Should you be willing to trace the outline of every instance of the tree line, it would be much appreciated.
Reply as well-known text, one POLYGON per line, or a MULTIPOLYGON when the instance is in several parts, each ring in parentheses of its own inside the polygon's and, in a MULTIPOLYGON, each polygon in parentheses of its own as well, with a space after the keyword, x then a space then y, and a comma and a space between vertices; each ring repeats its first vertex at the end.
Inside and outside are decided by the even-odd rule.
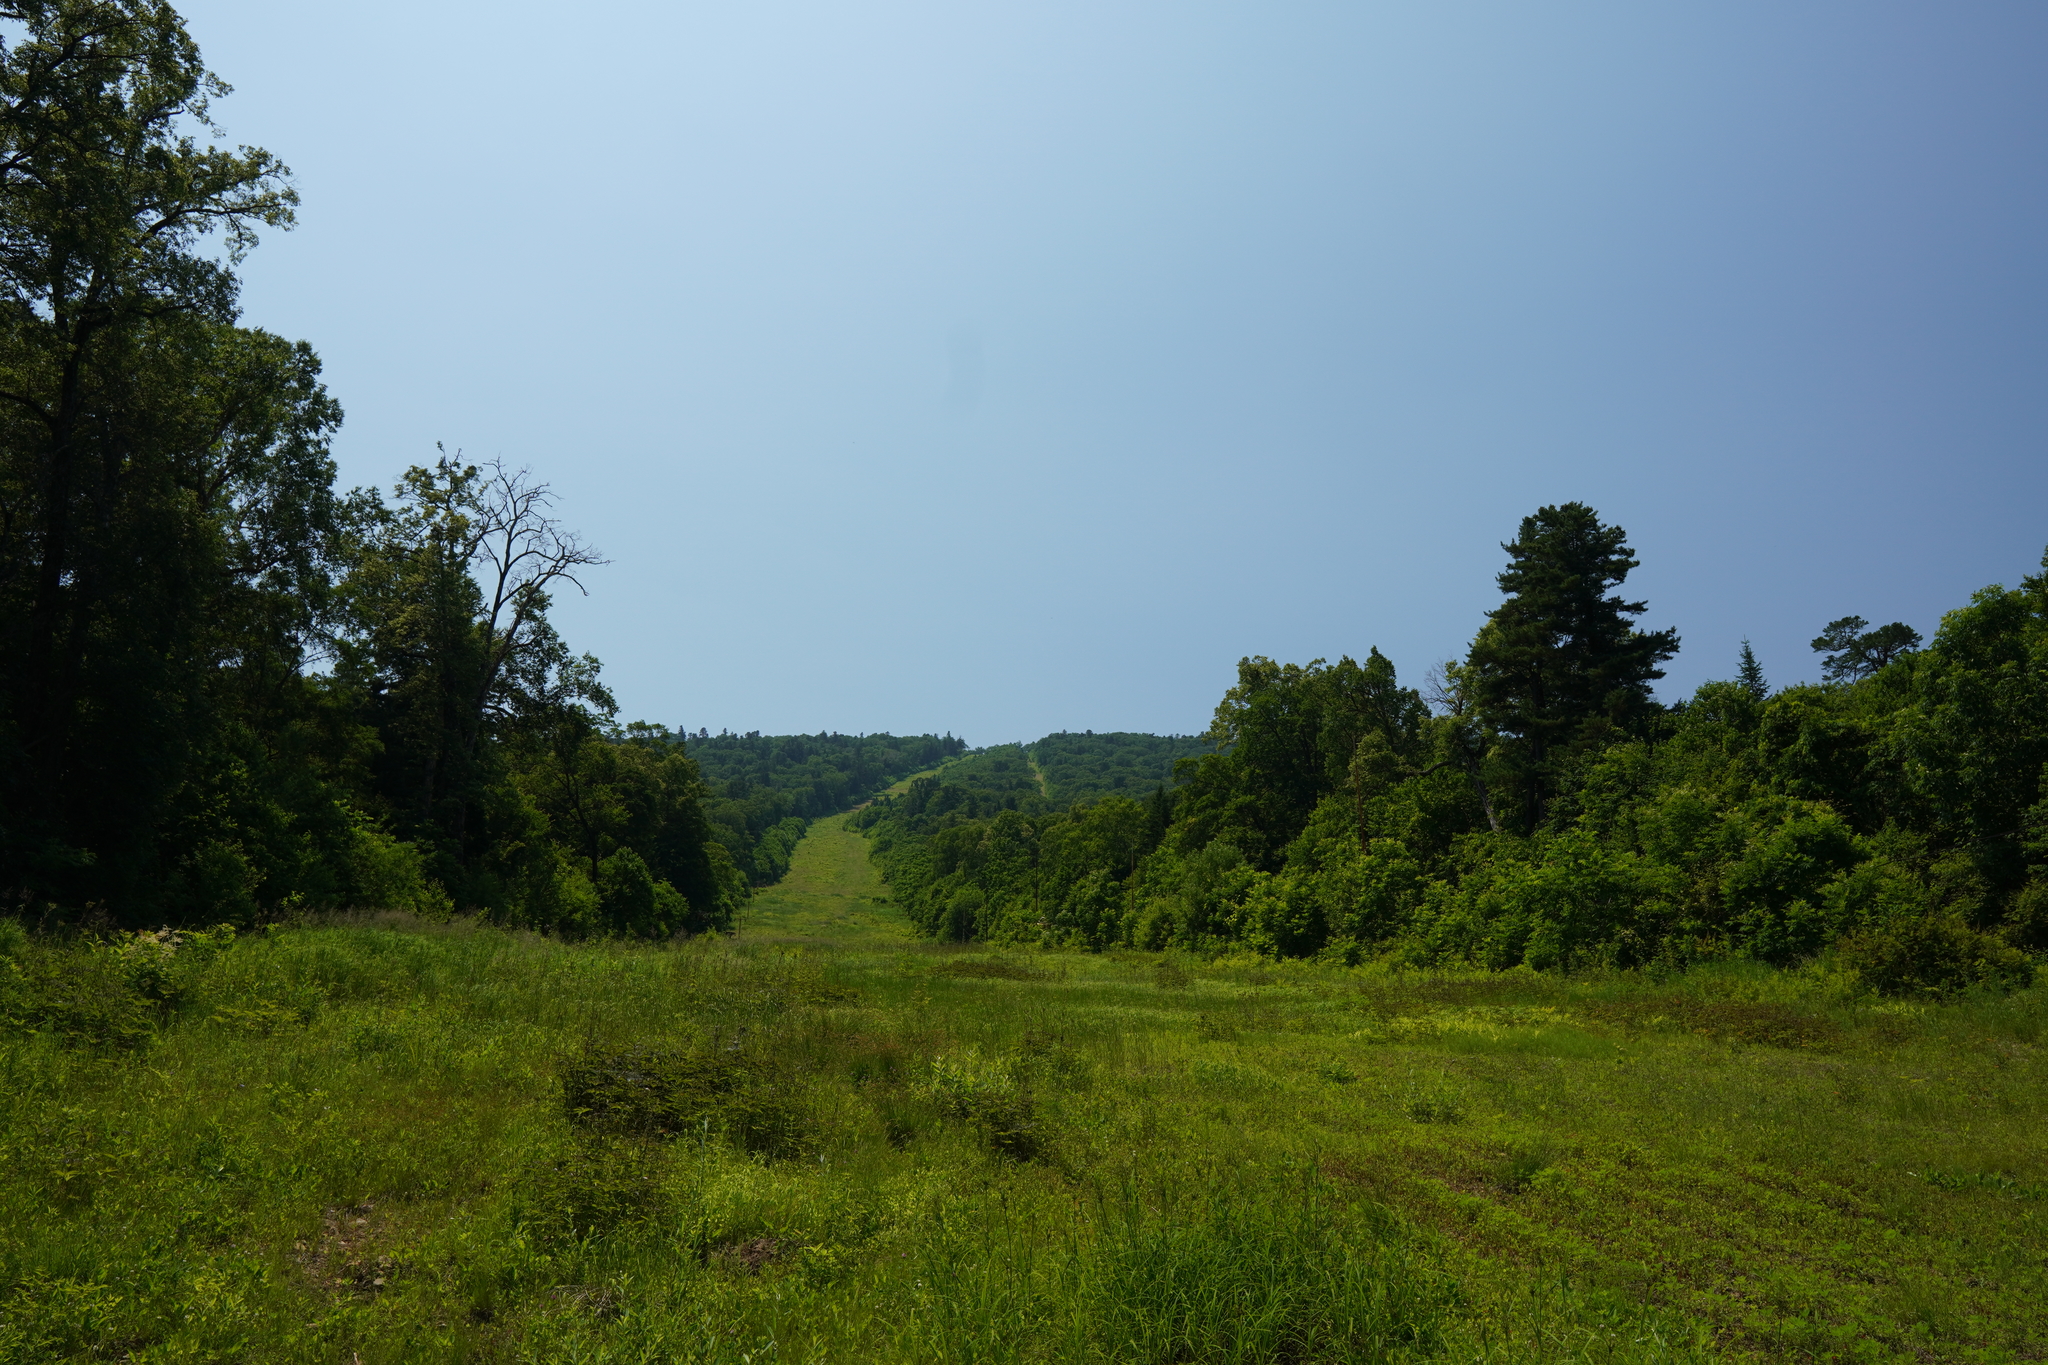
POLYGON ((0 913, 37 921, 76 917, 132 925, 253 920, 300 910, 356 906, 468 913, 556 932, 658 935, 726 927, 752 884, 779 875, 806 815, 936 760, 941 742, 874 737, 782 805, 754 799, 755 776, 711 784, 684 742, 658 725, 620 725, 596 658, 570 650, 549 621, 552 601, 605 561, 557 518, 552 491, 526 471, 446 453, 406 471, 392 493, 339 489, 329 445, 343 418, 312 348, 242 322, 236 268, 264 230, 290 228, 299 204, 287 166, 266 150, 217 148, 210 103, 227 94, 171 8, 147 0, 8 0, 0 5, 0 913))
POLYGON ((1732 677, 1664 706, 1651 690, 1680 643, 1673 632, 1636 627, 1647 606, 1618 592, 1637 562, 1623 532, 1580 503, 1544 507, 1522 521, 1497 583, 1504 597, 1464 654, 1410 687, 1382 654, 1297 665, 1247 657, 1216 711, 1205 754, 1177 762, 1175 780, 1142 800, 1113 794, 1058 810, 1032 810, 940 776, 861 813, 893 892, 927 934, 1099 947, 1114 945, 1514 968, 1641 967, 1736 955, 1786 965, 1830 953, 1882 989, 1933 990, 2030 980, 2030 956, 2048 949, 2048 572, 1984 590, 1947 616, 1930 644, 1905 624, 1836 619, 1816 639, 1825 681, 1773 690, 1746 642, 1732 677))

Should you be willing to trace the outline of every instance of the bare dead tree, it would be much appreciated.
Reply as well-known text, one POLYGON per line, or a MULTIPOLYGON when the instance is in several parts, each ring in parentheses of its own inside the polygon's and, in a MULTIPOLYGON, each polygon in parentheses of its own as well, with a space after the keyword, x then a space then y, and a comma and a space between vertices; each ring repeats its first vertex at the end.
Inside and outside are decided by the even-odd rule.
MULTIPOLYGON (((536 481, 528 468, 511 469, 495 458, 476 467, 476 478, 467 491, 467 537, 461 551, 482 588, 486 658, 476 699, 476 714, 484 715, 503 675, 543 619, 550 589, 564 582, 587 594, 578 573, 609 561, 551 514, 556 499, 550 485, 536 481)), ((474 747, 482 727, 470 736, 474 747)))

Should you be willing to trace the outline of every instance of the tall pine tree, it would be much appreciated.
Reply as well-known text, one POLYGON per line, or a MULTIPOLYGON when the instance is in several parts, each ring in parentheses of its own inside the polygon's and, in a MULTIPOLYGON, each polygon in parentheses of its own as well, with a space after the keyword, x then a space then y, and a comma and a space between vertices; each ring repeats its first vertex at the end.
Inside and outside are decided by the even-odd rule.
POLYGON ((1742 642, 1737 679, 1738 684, 1759 702, 1769 696, 1769 687, 1749 640, 1745 638, 1742 642))
POLYGON ((1534 828, 1554 792, 1559 763, 1573 753, 1616 736, 1637 733, 1656 707, 1649 685, 1664 675, 1657 665, 1677 654, 1679 640, 1675 631, 1641 632, 1632 623, 1647 607, 1611 593, 1638 564, 1621 527, 1604 525, 1592 508, 1577 502, 1544 507, 1523 520, 1516 540, 1503 545, 1511 561, 1496 581, 1508 599, 1493 612, 1471 647, 1462 676, 1476 714, 1491 736, 1520 802, 1526 828, 1534 828))

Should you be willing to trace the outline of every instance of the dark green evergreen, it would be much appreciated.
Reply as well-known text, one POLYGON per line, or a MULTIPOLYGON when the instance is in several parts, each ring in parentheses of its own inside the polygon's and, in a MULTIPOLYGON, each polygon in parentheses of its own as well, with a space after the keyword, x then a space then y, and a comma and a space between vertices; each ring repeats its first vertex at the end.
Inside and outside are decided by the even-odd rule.
POLYGON ((1742 643, 1736 682, 1756 700, 1761 701, 1767 698, 1770 690, 1764 674, 1749 642, 1745 637, 1742 643))
POLYGON ((1496 581, 1508 600, 1494 610, 1469 651, 1461 677, 1474 713, 1494 736, 1527 833, 1537 826, 1569 763, 1619 737, 1639 735, 1657 709, 1649 685, 1664 675, 1657 665, 1677 654, 1679 639, 1674 631, 1640 632, 1631 623, 1647 606, 1612 594, 1637 564, 1620 528, 1603 525, 1592 509, 1578 502, 1543 508, 1523 521, 1517 539, 1502 546, 1511 559, 1496 581))

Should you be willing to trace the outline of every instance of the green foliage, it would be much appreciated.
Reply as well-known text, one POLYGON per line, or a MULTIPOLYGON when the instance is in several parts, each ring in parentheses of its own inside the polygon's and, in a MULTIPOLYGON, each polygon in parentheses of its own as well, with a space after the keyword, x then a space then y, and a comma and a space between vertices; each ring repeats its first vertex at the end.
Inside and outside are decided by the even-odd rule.
POLYGON ((1871 926, 1845 940, 1838 961, 1871 989, 1890 995, 1917 996, 1949 994, 1979 986, 2008 991, 2031 985, 2036 969, 2026 955, 1997 938, 1972 929, 1955 917, 1940 915, 1905 916, 1871 926))
POLYGON ((1028 1081, 1021 1068, 1007 1059, 985 1057, 971 1048, 956 1055, 936 1058, 931 1061, 926 1093, 940 1114, 975 1130, 996 1152, 1015 1160, 1030 1160, 1043 1154, 1044 1143, 1028 1081))
POLYGON ((447 457, 405 471, 391 505, 372 492, 339 493, 328 445, 341 420, 310 347, 238 325, 236 266, 262 227, 289 228, 297 201, 282 163, 262 149, 213 147, 209 99, 227 94, 170 8, 131 0, 41 0, 11 7, 0 69, 0 483, 0 887, 27 913, 84 924, 241 924, 349 905, 443 916, 457 910, 564 932, 668 933, 730 926, 747 889, 699 809, 705 792, 688 760, 645 762, 616 729, 595 659, 572 655, 548 623, 550 596, 602 560, 552 517, 552 493, 525 471, 447 457))
POLYGON ((429 879, 424 861, 417 848, 359 819, 346 867, 353 900, 362 907, 409 911, 433 918, 444 918, 452 907, 445 892, 429 879))
POLYGON ((915 927, 932 936, 1063 946, 1251 950, 1265 956, 1549 970, 1667 968, 1736 956, 1788 967, 1840 951, 1866 986, 1887 993, 2014 987, 2028 979, 2023 954, 2048 949, 2048 573, 1987 591, 1945 618, 1936 639, 1850 681, 1769 692, 1750 653, 1736 682, 1706 684, 1687 702, 1660 709, 1645 690, 1671 639, 1634 633, 1626 620, 1642 608, 1605 594, 1633 564, 1619 531, 1571 506, 1530 518, 1503 583, 1514 596, 1486 631, 1517 621, 1521 646, 1481 643, 1431 687, 1435 714, 1376 651, 1361 665, 1245 660, 1207 738, 1211 752, 1179 761, 1173 789, 1050 810, 1022 745, 984 750, 859 813, 853 826, 873 831, 876 860, 915 927), (1515 676, 1549 699, 1542 716, 1515 710, 1515 676))
POLYGON ((1859 616, 1848 616, 1832 622, 1811 643, 1811 648, 1823 654, 1823 677, 1830 681, 1854 681, 1874 674, 1905 653, 1921 647, 1922 639, 1918 632, 1899 622, 1868 630, 1869 623, 1859 616))
POLYGON ((158 931, 112 939, 38 940, 26 934, 17 921, 0 921, 0 1027, 98 1052, 133 1049, 145 1044, 172 1013, 190 1002, 192 980, 236 935, 226 924, 209 933, 158 931))

